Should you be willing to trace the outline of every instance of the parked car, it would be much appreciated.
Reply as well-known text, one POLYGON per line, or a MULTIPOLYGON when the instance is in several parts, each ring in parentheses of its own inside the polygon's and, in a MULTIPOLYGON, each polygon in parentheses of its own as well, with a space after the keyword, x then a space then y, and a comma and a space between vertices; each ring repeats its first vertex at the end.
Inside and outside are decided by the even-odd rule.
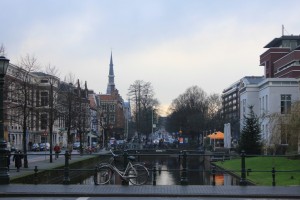
POLYGON ((35 143, 32 145, 32 151, 40 151, 40 147, 39 144, 35 143))
POLYGON ((48 151, 50 148, 50 144, 48 143, 40 143, 39 147, 40 151, 48 151))
POLYGON ((80 142, 77 142, 73 143, 73 149, 75 150, 80 148, 80 142))

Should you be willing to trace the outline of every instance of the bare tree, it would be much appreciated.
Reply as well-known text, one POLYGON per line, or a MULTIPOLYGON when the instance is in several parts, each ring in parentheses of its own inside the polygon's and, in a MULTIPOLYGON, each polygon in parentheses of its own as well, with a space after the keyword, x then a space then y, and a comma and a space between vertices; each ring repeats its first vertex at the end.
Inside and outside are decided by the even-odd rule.
POLYGON ((51 64, 47 65, 45 70, 46 74, 44 76, 44 80, 45 78, 48 82, 49 86, 48 91, 49 89, 49 106, 45 110, 48 114, 48 123, 47 123, 49 131, 50 139, 50 163, 52 163, 52 157, 53 151, 52 153, 53 145, 53 126, 55 121, 58 117, 58 111, 59 107, 57 99, 58 99, 59 89, 59 85, 58 70, 55 66, 54 66, 49 65, 51 64))
POLYGON ((28 168, 27 151, 27 135, 28 129, 33 129, 34 127, 35 112, 34 108, 36 105, 37 101, 36 101, 34 92, 35 92, 37 84, 34 79, 32 73, 39 69, 39 65, 36 58, 27 54, 25 57, 21 57, 18 65, 14 70, 11 75, 9 83, 11 83, 8 90, 8 96, 11 96, 11 102, 8 106, 8 110, 11 110, 10 115, 10 121, 16 123, 22 126, 23 136, 23 140, 22 145, 23 143, 24 163, 24 168, 28 168))
POLYGON ((153 107, 158 107, 159 103, 155 96, 154 90, 150 82, 145 82, 142 80, 137 80, 132 84, 131 84, 128 90, 128 95, 131 100, 133 104, 132 106, 135 117, 136 129, 137 134, 138 132, 138 136, 140 139, 140 134, 143 133, 148 137, 148 134, 151 133, 152 129, 152 119, 151 121, 152 111, 153 107))
POLYGON ((75 77, 74 75, 70 73, 64 78, 64 82, 61 82, 60 86, 58 100, 59 108, 60 106, 59 113, 60 117, 64 119, 65 121, 65 127, 67 130, 67 144, 72 143, 74 142, 71 134, 71 130, 75 129, 76 125, 75 118, 76 115, 77 117, 76 106, 76 101, 75 96, 76 98, 75 85, 75 77))
MULTIPOLYGON (((168 118, 168 131, 174 132, 178 132, 180 129, 184 133, 188 133, 192 138, 198 137, 198 144, 203 137, 199 137, 207 127, 209 123, 208 113, 209 103, 207 93, 198 86, 192 86, 186 90, 183 94, 179 95, 176 99, 173 100, 171 105, 169 108, 170 114, 168 118)), ((197 140, 192 140, 195 141, 197 140)))
POLYGON ((298 151, 299 153, 300 135, 300 101, 298 101, 293 103, 291 108, 291 112, 286 114, 276 113, 274 113, 268 116, 269 117, 270 131, 270 135, 269 142, 271 150, 272 150, 276 153, 284 153, 286 150, 291 151, 298 151))
POLYGON ((1 43, 0 50, 0 56, 4 56, 5 57, 6 56, 5 49, 4 45, 2 44, 1 43))

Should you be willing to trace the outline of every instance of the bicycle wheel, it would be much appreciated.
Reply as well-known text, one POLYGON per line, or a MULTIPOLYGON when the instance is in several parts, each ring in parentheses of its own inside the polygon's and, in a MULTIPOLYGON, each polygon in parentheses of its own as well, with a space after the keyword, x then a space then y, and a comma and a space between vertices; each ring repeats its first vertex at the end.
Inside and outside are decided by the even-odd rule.
POLYGON ((149 177, 149 173, 146 167, 140 164, 135 164, 130 167, 126 173, 127 177, 128 180, 134 185, 141 185, 146 183, 149 177))
POLYGON ((109 166, 102 165, 101 164, 97 170, 96 174, 94 176, 94 181, 95 185, 103 184, 107 184, 110 180, 112 176, 113 172, 109 166))

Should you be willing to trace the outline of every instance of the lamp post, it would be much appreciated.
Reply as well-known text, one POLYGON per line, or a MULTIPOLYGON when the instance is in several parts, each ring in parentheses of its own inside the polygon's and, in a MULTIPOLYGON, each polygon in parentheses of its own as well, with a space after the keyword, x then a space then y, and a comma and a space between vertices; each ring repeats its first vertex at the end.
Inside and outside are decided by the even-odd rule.
POLYGON ((10 180, 8 172, 7 163, 7 144, 5 140, 4 139, 4 119, 3 114, 4 116, 3 100, 3 96, 4 78, 6 74, 7 69, 9 64, 9 60, 4 57, 5 56, 0 56, 0 162, 0 184, 9 184, 10 180))
POLYGON ((155 106, 153 106, 152 111, 152 132, 151 132, 153 135, 153 129, 155 124, 154 123, 153 117, 154 117, 155 106))

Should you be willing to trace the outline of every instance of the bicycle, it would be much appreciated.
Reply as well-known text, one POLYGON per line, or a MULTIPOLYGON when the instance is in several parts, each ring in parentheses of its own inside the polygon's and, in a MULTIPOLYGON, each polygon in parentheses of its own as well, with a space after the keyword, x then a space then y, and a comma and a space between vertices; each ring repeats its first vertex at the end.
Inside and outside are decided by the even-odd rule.
POLYGON ((104 184, 108 184, 111 180, 113 176, 114 173, 118 174, 122 179, 133 184, 134 185, 142 185, 146 183, 149 177, 149 172, 147 168, 142 164, 138 163, 133 164, 132 162, 135 160, 135 156, 128 156, 128 163, 124 171, 121 170, 116 167, 115 163, 116 159, 116 158, 120 156, 115 154, 114 153, 111 149, 110 151, 113 156, 110 158, 109 163, 100 163, 97 167, 94 177, 94 181, 95 185, 104 184))

